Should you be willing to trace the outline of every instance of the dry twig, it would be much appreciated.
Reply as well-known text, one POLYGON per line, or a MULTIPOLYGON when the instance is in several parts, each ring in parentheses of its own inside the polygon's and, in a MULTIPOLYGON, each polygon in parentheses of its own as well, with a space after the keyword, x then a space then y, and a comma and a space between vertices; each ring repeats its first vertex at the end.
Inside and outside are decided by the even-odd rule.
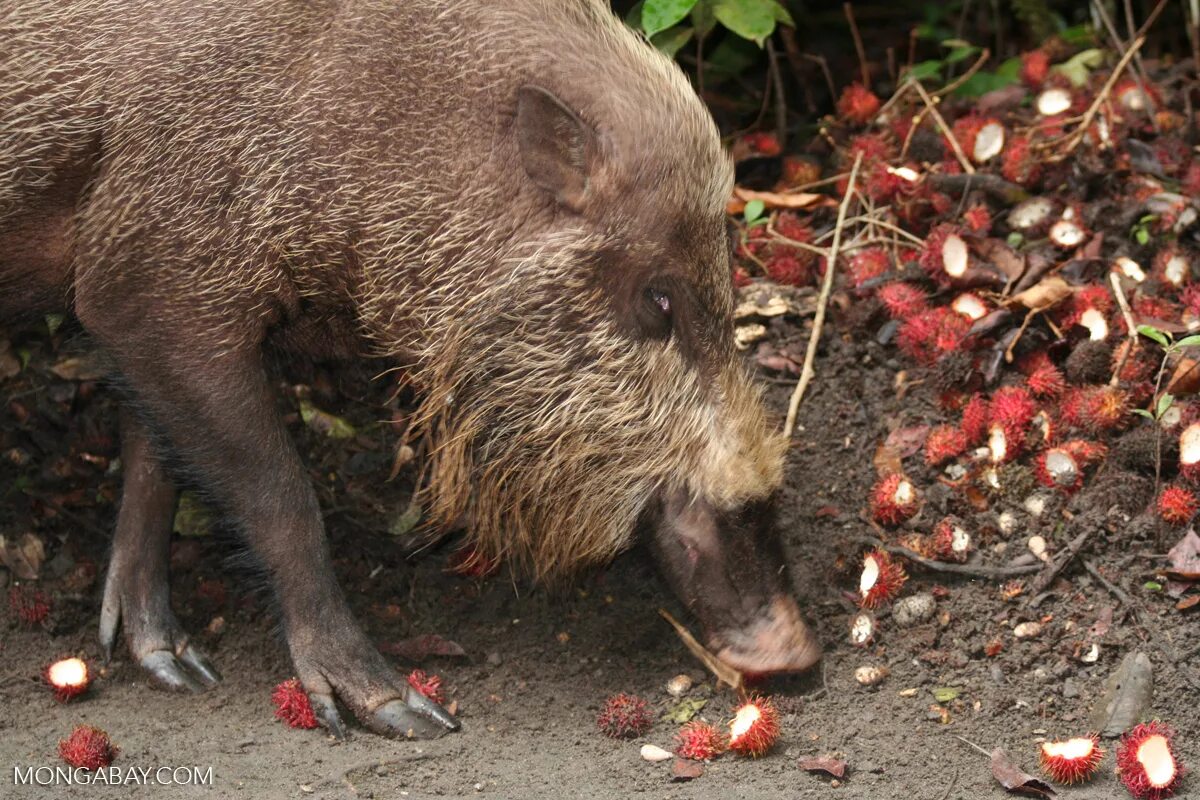
POLYGON ((948 140, 957 159, 965 172, 969 174, 975 174, 975 169, 963 152, 956 138, 936 107, 934 101, 919 82, 912 82, 925 104, 927 109, 944 136, 948 140))

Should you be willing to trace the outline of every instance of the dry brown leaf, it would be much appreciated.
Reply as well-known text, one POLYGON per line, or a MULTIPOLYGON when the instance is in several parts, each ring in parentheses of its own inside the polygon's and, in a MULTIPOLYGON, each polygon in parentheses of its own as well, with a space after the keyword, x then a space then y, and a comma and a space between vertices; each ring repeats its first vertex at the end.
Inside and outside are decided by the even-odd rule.
POLYGON ((882 442, 878 446, 873 457, 873 464, 879 477, 883 478, 889 475, 903 472, 900 453, 897 449, 886 442, 882 442))
POLYGON ((1167 387, 1167 391, 1176 396, 1195 394, 1200 391, 1200 362, 1190 358, 1184 357, 1176 364, 1167 387))
POLYGON ((702 762, 689 759, 676 758, 672 766, 672 781, 677 782, 683 782, 693 780, 702 776, 704 772, 704 767, 702 762))
POLYGON ((1010 756, 1001 748, 996 748, 991 755, 991 768, 994 778, 1009 792, 1045 798, 1053 798, 1057 796, 1053 788, 1045 782, 1023 771, 1013 763, 1010 756))
POLYGON ((1068 298, 1073 294, 1072 288, 1064 279, 1057 275, 1050 275, 1033 286, 1013 296, 1007 303, 1012 304, 1018 304, 1032 310, 1037 309, 1048 309, 1068 298))
POLYGON ((668 612, 660 608, 658 613, 672 625, 688 650, 695 656, 712 672, 719 682, 724 682, 737 691, 743 684, 743 676, 741 672, 721 661, 698 642, 691 633, 668 612))
POLYGON ((1175 608, 1179 611, 1187 611, 1197 606, 1200 602, 1200 594, 1192 595, 1178 602, 1175 608))
POLYGON ((745 203, 755 200, 761 201, 767 208, 802 209, 814 208, 822 205, 835 205, 834 201, 826 195, 802 192, 794 193, 783 193, 764 191, 757 191, 736 187, 734 191, 735 198, 745 203))
POLYGON ((819 757, 802 757, 797 761, 800 768, 809 772, 824 772, 836 778, 843 778, 848 764, 843 760, 828 756, 819 757))
POLYGON ((924 447, 930 428, 929 424, 894 429, 888 436, 885 443, 896 450, 901 458, 906 458, 920 451, 924 447))
POLYGON ((105 362, 98 353, 92 352, 79 357, 69 357, 50 367, 50 371, 56 376, 65 380, 78 381, 88 381, 102 379, 108 372, 105 362))
POLYGON ((4 536, 0 536, 0 562, 10 570, 17 579, 24 580, 34 580, 38 578, 40 569, 45 557, 44 547, 40 538, 31 533, 25 533, 16 541, 7 541, 4 536))
POLYGON ((991 263, 1002 272, 1010 283, 1014 283, 1021 278, 1026 269, 1026 256, 1017 253, 1000 239, 987 238, 977 241, 976 250, 981 258, 991 263))

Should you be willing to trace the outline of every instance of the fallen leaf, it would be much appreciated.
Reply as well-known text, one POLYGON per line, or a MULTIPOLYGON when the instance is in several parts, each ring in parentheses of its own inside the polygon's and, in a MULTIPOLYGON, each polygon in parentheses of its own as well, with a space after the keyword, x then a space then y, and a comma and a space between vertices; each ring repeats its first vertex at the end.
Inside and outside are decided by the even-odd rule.
POLYGON ((672 708, 667 711, 661 718, 665 721, 670 721, 679 724, 683 724, 692 720, 707 703, 707 698, 685 698, 672 708))
POLYGON ((800 768, 809 772, 824 772, 836 778, 843 778, 848 764, 843 760, 828 756, 814 757, 802 757, 797 761, 800 768))
POLYGON ((208 510, 193 493, 186 491, 180 495, 173 521, 173 531, 183 537, 204 537, 210 535, 212 531, 212 518, 208 510))
POLYGON ((1200 594, 1192 595, 1178 602, 1175 608, 1179 611, 1187 611, 1197 606, 1200 602, 1200 594))
POLYGON ((1191 395, 1200 392, 1200 361, 1182 356, 1176 365, 1165 390, 1175 396, 1191 395))
POLYGON ((903 468, 899 451, 885 442, 881 442, 877 447, 873 457, 873 465, 878 476, 882 478, 892 474, 903 474, 903 468))
POLYGON ((996 748, 991 754, 991 768, 993 776, 1008 792, 1046 798, 1053 798, 1057 796, 1053 788, 1043 781, 1033 776, 1028 774, 1012 763, 1011 757, 1001 748, 996 748))
POLYGON ((1096 639, 1100 639, 1107 633, 1111 626, 1114 612, 1114 608, 1110 605, 1106 605, 1100 609, 1096 621, 1089 629, 1089 637, 1096 639))
POLYGON ((687 649, 705 665, 717 678, 719 682, 723 682, 736 690, 741 688, 743 684, 743 675, 740 671, 720 660, 699 643, 692 634, 667 611, 660 608, 658 613, 671 624, 687 649))
POLYGON ((1030 309, 1048 309, 1058 304, 1072 295, 1073 291, 1070 285, 1062 278, 1056 275, 1052 275, 1043 279, 1039 283, 1011 297, 1007 304, 1018 304, 1030 309))
POLYGON ((1005 276, 1011 284, 1015 282, 1024 274, 1026 267, 1026 258, 1009 247, 1001 239, 987 238, 977 241, 975 248, 980 257, 996 266, 1005 276))
POLYGON ((676 758, 672 766, 672 776, 671 780, 674 782, 683 782, 693 780, 702 776, 704 772, 704 767, 702 762, 680 758, 676 758))
POLYGON ((357 433, 354 427, 347 421, 341 417, 319 409, 307 400, 300 400, 300 414, 303 421, 309 428, 315 432, 330 438, 340 439, 353 438, 357 433))
POLYGON ((403 512, 393 519, 388 529, 388 533, 393 536, 399 537, 408 534, 420 522, 422 514, 422 509, 421 505, 415 502, 411 502, 403 512))
POLYGON ((801 192, 795 193, 781 193, 765 191, 756 191, 738 187, 734 189, 735 198, 744 202, 759 201, 769 208, 804 209, 814 208, 823 205, 833 205, 834 201, 826 195, 814 193, 801 192))
POLYGON ((56 376, 65 380, 78 381, 84 381, 97 380, 106 376, 109 371, 108 366, 101 355, 97 351, 82 356, 67 358, 50 367, 50 371, 56 376))
POLYGON ((1168 552, 1168 561, 1172 568, 1167 573, 1173 577, 1177 575, 1182 576, 1182 580, 1194 580, 1196 575, 1200 575, 1200 538, 1194 529, 1189 529, 1185 534, 1168 552))
POLYGON ((388 654, 397 656, 410 661, 419 662, 431 656, 454 657, 466 657, 466 652, 459 644, 435 634, 425 634, 382 645, 379 649, 388 654))
POLYGON ((1148 656, 1137 650, 1128 653, 1106 683, 1104 693, 1094 706, 1089 721, 1089 729, 1100 732, 1105 738, 1115 738, 1139 722, 1150 707, 1153 696, 1153 667, 1148 656))
POLYGON ((31 533, 25 533, 16 541, 7 541, 4 536, 0 536, 0 562, 10 570, 17 579, 24 580, 36 580, 45 557, 44 547, 40 538, 31 533))
POLYGON ((894 448, 902 460, 918 452, 923 448, 930 430, 930 425, 919 425, 905 428, 897 428, 890 433, 885 441, 887 445, 894 448))
POLYGON ((950 702, 959 697, 960 691, 957 687, 937 687, 932 690, 933 697, 937 702, 942 704, 950 702))

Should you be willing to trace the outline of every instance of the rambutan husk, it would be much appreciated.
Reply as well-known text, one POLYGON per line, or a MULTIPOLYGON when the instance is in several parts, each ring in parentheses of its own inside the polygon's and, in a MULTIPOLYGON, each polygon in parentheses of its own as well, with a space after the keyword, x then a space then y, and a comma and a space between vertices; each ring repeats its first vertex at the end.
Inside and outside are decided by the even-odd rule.
POLYGON ((675 753, 678 757, 702 761, 709 760, 715 757, 728 748, 727 737, 712 724, 699 720, 693 720, 683 725, 675 737, 675 753))
POLYGON ((896 525, 915 515, 920 507, 920 495, 914 484, 905 475, 893 474, 887 476, 878 483, 872 493, 871 508, 873 518, 882 525, 896 525))
POLYGON ((1123 736, 1117 751, 1117 774, 1132 795, 1140 800, 1158 800, 1174 795, 1181 784, 1186 769, 1178 762, 1172 746, 1174 732, 1169 726, 1157 721, 1137 725, 1123 736))
POLYGON ((67 658, 55 662, 47 666, 44 671, 44 678, 54 693, 55 698, 60 702, 66 702, 86 692, 90 685, 91 679, 90 672, 86 662, 79 658, 67 658))
POLYGON ((962 522, 956 517, 951 516, 943 519, 936 525, 929 541, 928 548, 933 558, 944 561, 958 563, 965 563, 970 555, 971 545, 971 536, 962 522))
POLYGON ((769 698, 755 695, 751 697, 736 710, 734 719, 729 723, 730 730, 728 746, 731 751, 756 758, 768 752, 777 740, 780 732, 780 715, 774 704, 769 698))
POLYGON ((1195 422, 1183 429, 1179 436, 1179 464, 1181 477, 1191 483, 1200 483, 1200 422, 1195 422))
POLYGON ((1090 779, 1095 773, 1104 756, 1104 751, 1100 746, 1098 734, 1090 734, 1061 741, 1047 741, 1042 743, 1039 749, 1039 760, 1041 768, 1055 782, 1069 785, 1090 779))
POLYGON ((863 568, 860 576, 858 597, 860 607, 869 609, 877 607, 895 598, 907 579, 907 575, 901 565, 893 560, 889 553, 880 549, 869 551, 863 558, 863 568))

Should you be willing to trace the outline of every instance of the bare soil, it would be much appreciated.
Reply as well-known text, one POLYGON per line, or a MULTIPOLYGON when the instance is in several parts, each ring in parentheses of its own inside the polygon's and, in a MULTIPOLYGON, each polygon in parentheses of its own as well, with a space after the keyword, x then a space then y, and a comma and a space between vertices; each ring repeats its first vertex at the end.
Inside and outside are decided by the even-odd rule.
MULTIPOLYGON (((479 581, 447 571, 453 541, 408 558, 386 530, 408 501, 405 480, 388 481, 396 433, 379 421, 389 387, 365 382, 371 367, 304 370, 288 379, 311 386, 315 404, 352 420, 361 433, 351 441, 323 438, 300 422, 292 390, 280 393, 321 493, 340 576, 358 616, 381 645, 432 632, 461 644, 468 656, 411 664, 442 675, 462 717, 463 731, 432 742, 390 741, 359 731, 339 745, 317 731, 288 730, 272 716, 271 688, 292 673, 264 595, 236 558, 236 546, 219 534, 178 539, 173 552, 174 608, 224 672, 224 684, 206 694, 187 696, 155 692, 121 652, 82 700, 58 705, 39 679, 43 665, 66 653, 100 662, 96 634, 103 569, 117 498, 115 395, 92 381, 63 380, 48 370, 69 352, 70 334, 27 333, 13 341, 32 356, 23 373, 1 384, 0 533, 12 538, 33 530, 45 541, 48 559, 39 584, 55 601, 49 623, 29 629, 6 608, 0 620, 0 797, 416 797, 909 798, 981 798, 1006 796, 991 776, 987 759, 956 736, 989 750, 1001 745, 1034 774, 1038 736, 1081 734, 1107 677, 1130 650, 1142 649, 1156 666, 1152 715, 1175 725, 1183 762, 1200 762, 1199 694, 1165 652, 1194 663, 1200 630, 1170 599, 1143 587, 1160 544, 1126 529, 1121 513, 1094 497, 1034 519, 1017 498, 996 498, 987 512, 974 512, 952 491, 934 489, 914 527, 927 529, 946 510, 966 515, 980 547, 973 563, 1002 565, 1023 554, 1028 536, 1040 532, 1056 552, 1086 524, 1096 527, 1083 554, 1139 605, 1145 628, 1075 560, 1034 607, 1001 597, 1002 580, 958 576, 912 567, 905 594, 935 590, 938 610, 932 621, 902 629, 884 612, 875 645, 855 650, 847 638, 862 537, 876 535, 861 514, 874 479, 873 454, 890 429, 940 419, 920 384, 898 399, 893 352, 841 321, 827 329, 814 383, 804 404, 778 510, 797 593, 828 651, 815 673, 762 684, 783 709, 783 737, 773 752, 758 761, 724 755, 688 784, 671 782, 671 763, 649 764, 638 756, 645 742, 669 748, 677 725, 662 720, 639 741, 611 741, 597 732, 595 716, 606 695, 621 691, 643 695, 661 713, 673 703, 663 685, 681 671, 697 679, 693 696, 709 698, 700 716, 722 725, 737 699, 713 684, 658 614, 660 606, 688 619, 637 549, 568 588, 535 588, 503 572, 479 581), (14 787, 13 768, 56 765, 56 743, 78 723, 97 725, 112 734, 122 767, 213 767, 212 787, 14 787), (799 769, 800 756, 833 754, 850 765, 841 782, 799 769), (1094 665, 1079 660, 1079 645, 1106 610, 1115 612, 1094 665), (871 689, 854 682, 861 665, 887 666, 891 675, 871 689), (1015 622, 1043 620, 1040 637, 1014 639, 1015 622), (932 691, 940 686, 957 688, 957 697, 939 704, 932 691), (1014 513, 1016 526, 1002 534, 996 514, 1014 513)), ((1125 797, 1109 756, 1095 782, 1060 795, 1090 799, 1125 797)), ((771 325, 776 345, 802 350, 807 328, 782 320, 771 325)), ((773 407, 783 412, 792 379, 763 373, 773 407)))

